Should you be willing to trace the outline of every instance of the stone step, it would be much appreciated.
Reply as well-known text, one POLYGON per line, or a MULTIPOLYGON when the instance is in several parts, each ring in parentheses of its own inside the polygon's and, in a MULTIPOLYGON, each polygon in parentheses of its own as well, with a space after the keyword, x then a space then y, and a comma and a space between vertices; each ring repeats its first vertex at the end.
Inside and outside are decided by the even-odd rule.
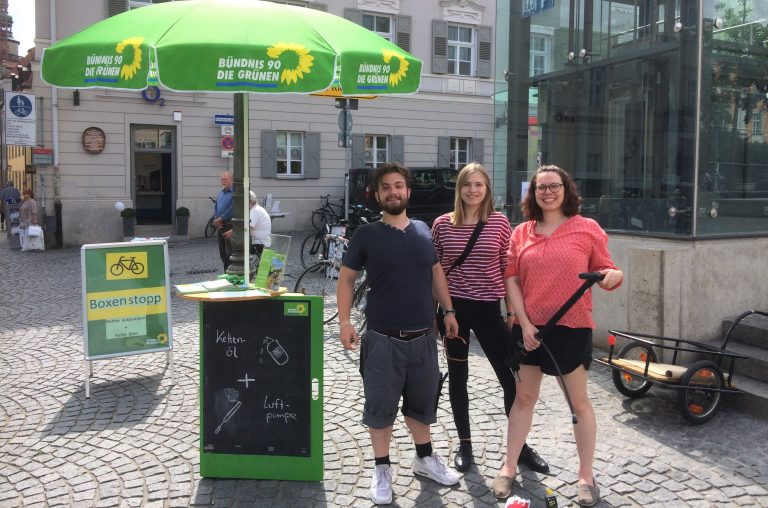
POLYGON ((751 414, 764 419, 768 419, 768 383, 763 379, 757 379, 745 376, 741 376, 734 374, 732 381, 733 386, 743 391, 745 393, 737 394, 729 394, 722 398, 723 407, 727 408, 730 407, 742 412, 751 414))
MULTIPOLYGON (((735 341, 730 341, 727 346, 726 351, 744 355, 750 358, 744 359, 736 358, 733 369, 735 377, 745 376, 768 383, 768 350, 760 347, 735 341)), ((721 344, 721 339, 701 342, 714 347, 719 348, 721 344)), ((713 359, 710 355, 698 354, 694 361, 706 359, 713 359)), ((723 364, 727 368, 729 364, 729 359, 723 364)))
MULTIPOLYGON (((746 317, 738 324, 729 340, 729 344, 734 341, 768 349, 768 317, 754 314, 746 317)), ((728 320, 724 320, 722 324, 722 337, 724 337, 734 320, 736 318, 728 320)))

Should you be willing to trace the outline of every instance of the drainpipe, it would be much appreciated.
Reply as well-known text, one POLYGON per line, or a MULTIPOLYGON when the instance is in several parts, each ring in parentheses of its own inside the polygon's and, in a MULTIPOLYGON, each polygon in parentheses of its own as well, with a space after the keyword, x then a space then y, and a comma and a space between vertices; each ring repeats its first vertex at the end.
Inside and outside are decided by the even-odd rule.
MULTIPOLYGON (((59 192, 59 140, 58 117, 58 87, 51 87, 52 93, 52 138, 53 160, 53 194, 56 219, 56 246, 60 248, 63 244, 61 210, 61 204, 59 192)), ((50 0, 50 42, 51 46, 57 40, 56 13, 56 0, 50 0)))

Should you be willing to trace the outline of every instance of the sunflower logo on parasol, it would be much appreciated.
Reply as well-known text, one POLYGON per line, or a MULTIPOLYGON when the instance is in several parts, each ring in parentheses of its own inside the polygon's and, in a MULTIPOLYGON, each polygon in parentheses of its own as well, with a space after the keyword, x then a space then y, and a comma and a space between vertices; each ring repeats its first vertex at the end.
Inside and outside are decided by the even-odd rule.
POLYGON ((295 83, 304 77, 304 74, 309 74, 313 65, 314 57, 311 55, 309 50, 300 44, 280 42, 267 49, 267 55, 273 59, 280 59, 282 70, 280 76, 280 81, 288 84, 295 83))
POLYGON ((389 72, 389 84, 394 87, 403 79, 406 77, 409 65, 409 63, 399 52, 384 49, 382 50, 384 62, 389 64, 393 58, 400 62, 396 71, 389 72))
POLYGON ((130 47, 133 48, 133 61, 129 63, 124 63, 120 69, 120 77, 126 80, 129 80, 135 76, 141 67, 142 50, 141 45, 145 39, 140 36, 125 39, 117 44, 116 51, 118 54, 122 54, 126 48, 130 47))

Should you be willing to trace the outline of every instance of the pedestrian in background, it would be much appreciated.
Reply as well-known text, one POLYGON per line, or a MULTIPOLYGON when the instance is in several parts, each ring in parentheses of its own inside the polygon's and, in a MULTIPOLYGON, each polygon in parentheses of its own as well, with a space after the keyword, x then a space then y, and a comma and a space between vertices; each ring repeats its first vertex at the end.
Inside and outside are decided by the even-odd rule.
POLYGON ((436 422, 437 399, 440 374, 437 353, 433 295, 445 309, 444 323, 448 336, 453 336, 458 330, 445 277, 436 255, 428 226, 421 221, 409 219, 405 211, 411 191, 410 170, 397 164, 387 163, 381 165, 374 174, 374 186, 376 198, 383 212, 381 220, 358 228, 351 239, 338 279, 337 298, 340 322, 340 339, 344 349, 355 350, 360 340, 349 319, 355 281, 360 271, 365 268, 370 286, 365 312, 368 323, 360 353, 360 371, 362 375, 365 400, 362 423, 369 428, 375 459, 370 489, 371 500, 376 504, 392 503, 392 472, 389 455, 390 443, 399 403, 402 395, 402 412, 415 444, 416 456, 413 461, 413 472, 445 485, 455 485, 461 478, 432 448, 430 425, 436 422))
POLYGON ((2 229, 6 229, 7 200, 17 200, 22 198, 19 191, 11 180, 8 180, 3 188, 0 192, 0 224, 2 229))
MULTIPOLYGON (((442 328, 444 350, 447 359, 450 403, 459 439, 459 446, 453 463, 458 471, 467 471, 473 461, 469 411, 468 381, 469 367, 468 363, 470 330, 474 332, 503 389, 505 415, 508 416, 516 394, 515 379, 505 361, 510 348, 509 335, 513 316, 511 299, 507 295, 504 278, 511 230, 507 217, 493 209, 494 202, 488 173, 480 163, 470 163, 459 172, 455 188, 454 210, 437 218, 433 224, 432 235, 437 255, 446 274, 452 303, 456 311, 459 333, 454 337, 446 337, 442 328), (501 299, 506 307, 506 320, 501 314, 501 299)), ((524 444, 518 461, 536 472, 547 473, 550 466, 532 449, 524 444)))
POLYGON ((28 229, 30 225, 37 225, 37 205, 33 197, 33 191, 26 187, 21 194, 22 198, 22 203, 20 209, 20 222, 19 229, 21 250, 26 250, 28 239, 28 229))
POLYGON ((220 257, 224 265, 225 272, 230 264, 230 257, 232 253, 230 235, 224 236, 232 227, 233 207, 232 190, 233 178, 232 173, 228 171, 223 171, 220 176, 220 182, 222 189, 217 196, 213 222, 217 229, 219 250, 220 257))
MULTIPOLYGON (((271 246, 271 220, 269 215, 265 209, 258 203, 258 199, 256 195, 253 191, 249 191, 249 206, 250 204, 249 219, 250 254, 261 256, 263 248, 271 246)), ((233 230, 231 229, 223 234, 227 240, 231 240, 233 230)))
MULTIPOLYGON (((501 499, 510 496, 516 470, 509 458, 518 456, 530 429, 543 375, 557 375, 557 368, 535 335, 582 283, 577 274, 584 272, 599 272, 605 277, 597 285, 607 290, 618 288, 624 278, 622 272, 616 268, 608 250, 606 233, 595 221, 579 215, 581 200, 572 177, 558 166, 548 165, 538 169, 531 179, 527 195, 522 204, 523 215, 529 220, 517 226, 513 232, 505 275, 509 277, 511 297, 515 316, 512 337, 522 343, 527 354, 522 356, 516 397, 509 415, 506 460, 493 484, 493 493, 501 499)), ((587 291, 559 321, 557 326, 542 339, 562 371, 562 382, 569 392, 578 423, 573 426, 579 462, 577 502, 582 506, 592 506, 600 500, 599 488, 592 472, 596 438, 596 419, 587 391, 588 369, 592 360, 592 330, 595 326, 591 314, 591 291, 587 291)))

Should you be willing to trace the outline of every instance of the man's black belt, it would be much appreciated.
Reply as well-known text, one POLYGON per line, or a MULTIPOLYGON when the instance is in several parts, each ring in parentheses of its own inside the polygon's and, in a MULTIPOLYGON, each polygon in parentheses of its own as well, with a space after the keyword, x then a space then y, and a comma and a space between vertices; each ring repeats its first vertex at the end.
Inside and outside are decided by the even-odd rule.
POLYGON ((404 340, 414 339, 422 336, 427 334, 431 331, 430 327, 416 330, 393 330, 389 329, 381 330, 373 330, 377 333, 393 338, 397 339, 404 340))

